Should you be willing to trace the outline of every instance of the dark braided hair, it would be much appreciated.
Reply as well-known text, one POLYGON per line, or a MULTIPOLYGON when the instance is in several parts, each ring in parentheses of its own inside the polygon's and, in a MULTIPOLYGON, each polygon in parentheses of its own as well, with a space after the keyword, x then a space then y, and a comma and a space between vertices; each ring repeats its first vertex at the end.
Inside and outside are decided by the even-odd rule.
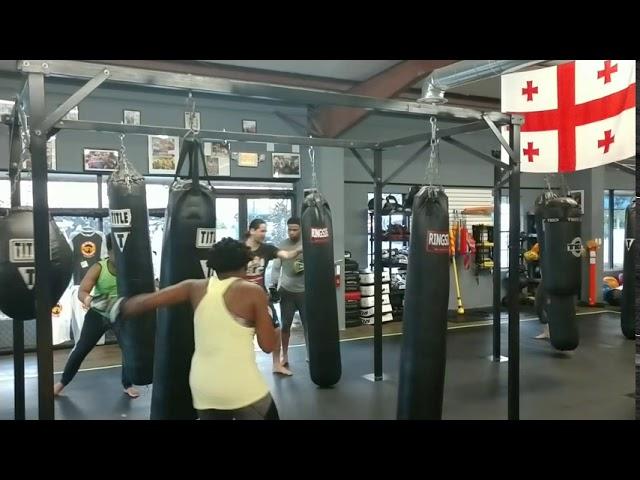
POLYGON ((251 259, 250 250, 243 242, 227 237, 214 244, 208 252, 207 259, 207 267, 215 270, 217 274, 222 274, 239 270, 245 267, 251 259))

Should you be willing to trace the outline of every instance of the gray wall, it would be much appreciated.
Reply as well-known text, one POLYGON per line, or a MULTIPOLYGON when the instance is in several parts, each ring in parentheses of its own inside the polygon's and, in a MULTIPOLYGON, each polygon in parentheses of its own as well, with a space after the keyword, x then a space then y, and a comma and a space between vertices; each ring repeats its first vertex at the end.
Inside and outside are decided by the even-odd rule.
MULTIPOLYGON (((141 124, 178 127, 184 128, 184 113, 186 109, 186 94, 179 92, 153 91, 131 88, 126 89, 115 86, 99 88, 79 105, 79 119, 121 123, 124 109, 141 111, 141 124)), ((201 129, 240 131, 242 119, 257 120, 258 133, 298 135, 288 124, 272 113, 277 110, 303 121, 306 117, 306 108, 276 107, 272 105, 206 98, 196 96, 196 110, 201 113, 201 129)), ((56 138, 57 172, 83 172, 82 156, 84 147, 119 149, 120 142, 118 134, 81 131, 61 131, 56 138)), ((231 179, 238 178, 272 179, 271 160, 265 144, 231 142, 231 151, 266 153, 266 158, 257 168, 239 167, 236 162, 231 162, 231 179)), ((148 174, 148 137, 141 135, 128 135, 125 140, 128 158, 143 175, 148 174)), ((46 102, 48 111, 51 111, 76 90, 79 85, 68 81, 46 80, 46 102)), ((0 77, 0 99, 11 100, 21 87, 22 79, 6 75, 0 77)), ((0 128, 0 169, 8 169, 8 127, 3 124, 0 128)), ((309 166, 307 150, 301 147, 303 172, 309 166)), ((291 152, 291 145, 276 145, 275 152, 291 152)))

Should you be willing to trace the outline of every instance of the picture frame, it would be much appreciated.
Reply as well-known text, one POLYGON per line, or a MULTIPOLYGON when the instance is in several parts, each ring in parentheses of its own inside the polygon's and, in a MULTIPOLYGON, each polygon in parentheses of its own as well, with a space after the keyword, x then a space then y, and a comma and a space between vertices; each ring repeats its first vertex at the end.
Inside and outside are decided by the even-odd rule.
POLYGON ((119 158, 120 152, 116 149, 90 148, 83 148, 83 163, 84 171, 90 171, 103 172, 114 171, 116 167, 119 158))
MULTIPOLYGON (((46 147, 47 163, 47 167, 49 171, 56 170, 56 136, 54 135, 47 140, 46 147)), ((31 171, 32 167, 31 162, 31 158, 29 157, 23 161, 22 170, 27 171, 31 171)))
POLYGON ((583 215, 584 213, 584 190, 572 190, 574 191, 569 191, 569 196, 575 200, 578 204, 580 206, 581 212, 583 215))
POLYGON ((251 167, 253 168, 258 167, 259 159, 259 154, 252 152, 234 152, 232 155, 235 161, 236 159, 239 167, 251 167))
POLYGON ((8 115, 12 113, 14 105, 15 102, 11 100, 6 100, 0 99, 0 116, 3 115, 8 115))
POLYGON ((75 121, 79 120, 79 110, 77 105, 76 107, 72 108, 63 118, 62 120, 71 120, 75 121))
POLYGON ((186 129, 191 129, 195 131, 199 131, 201 123, 200 122, 201 117, 200 112, 184 112, 184 124, 186 129))
POLYGON ((223 142, 204 142, 203 146, 205 162, 207 176, 230 176, 230 150, 228 145, 223 142))
POLYGON ((271 153, 273 178, 300 178, 301 157, 299 153, 271 153))
POLYGON ((179 137, 175 136, 157 135, 148 135, 148 162, 150 174, 175 174, 176 169, 179 156, 179 137))
POLYGON ((256 134, 257 132, 257 121, 255 120, 247 120, 243 119, 242 122, 242 132, 245 133, 249 133, 256 134))
POLYGON ((123 112, 123 123, 126 125, 141 125, 141 112, 134 110, 129 110, 125 109, 123 112))

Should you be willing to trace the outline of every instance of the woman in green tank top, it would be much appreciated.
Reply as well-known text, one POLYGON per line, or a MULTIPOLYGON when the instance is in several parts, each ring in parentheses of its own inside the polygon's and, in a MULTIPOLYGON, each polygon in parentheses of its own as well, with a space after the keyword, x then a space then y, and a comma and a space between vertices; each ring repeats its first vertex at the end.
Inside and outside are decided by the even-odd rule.
MULTIPOLYGON (((75 346, 69 356, 62 377, 59 382, 54 385, 54 395, 58 396, 71 381, 78 371, 83 361, 104 334, 112 327, 120 343, 119 329, 111 325, 108 318, 108 310, 117 298, 116 266, 110 233, 106 238, 106 243, 109 256, 95 264, 88 270, 80 285, 78 292, 78 299, 83 303, 83 307, 87 310, 81 330, 80 338, 76 340, 75 346)), ((124 367, 121 378, 124 392, 133 398, 137 398, 139 393, 126 376, 124 367)))

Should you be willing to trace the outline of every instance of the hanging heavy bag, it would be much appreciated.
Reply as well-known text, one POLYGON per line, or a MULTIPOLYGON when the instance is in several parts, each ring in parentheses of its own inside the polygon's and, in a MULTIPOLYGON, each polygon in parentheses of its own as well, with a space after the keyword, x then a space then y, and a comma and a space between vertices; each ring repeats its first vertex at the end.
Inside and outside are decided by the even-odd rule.
POLYGON ((573 350, 579 345, 579 337, 575 313, 575 303, 580 284, 581 260, 583 249, 582 241, 580 237, 582 217, 579 206, 576 201, 571 198, 552 198, 542 207, 543 229, 544 240, 541 244, 543 270, 544 274, 544 288, 548 297, 546 302, 551 345, 558 350, 573 350))
MULTIPOLYGON (((206 264, 207 252, 215 242, 215 200, 212 186, 202 186, 199 181, 199 163, 204 161, 201 142, 195 139, 185 139, 181 151, 175 178, 170 188, 163 241, 160 283, 161 289, 188 279, 201 279, 209 276, 206 264), (186 162, 189 167, 189 180, 180 180, 177 176, 186 162)), ((193 309, 190 302, 158 309, 155 341, 154 376, 150 419, 155 420, 188 420, 197 418, 197 413, 193 407, 189 379, 190 365, 194 350, 194 340, 193 309)))
MULTIPOLYGON (((543 208, 550 199, 557 196, 550 191, 545 189, 545 192, 536 198, 534 205, 534 214, 538 247, 539 247, 538 254, 540 259, 543 257, 544 245, 543 222, 542 215, 543 208)), ((541 280, 536 289, 535 301, 534 303, 536 312, 542 324, 548 324, 548 316, 546 311, 547 297, 544 288, 544 269, 540 260, 539 266, 540 270, 541 280)))
MULTIPOLYGON (((0 217, 0 310, 9 317, 16 320, 27 320, 34 319, 36 315, 35 286, 38 280, 35 264, 33 216, 32 207, 15 207, 10 209, 8 215, 0 217)), ((49 278, 42 279, 50 284, 51 294, 49 309, 54 307, 68 286, 73 269, 72 252, 70 246, 51 217, 49 223, 49 234, 51 267, 49 278)))
POLYGON ((397 418, 405 420, 421 419, 426 420, 441 419, 442 411, 446 356, 446 335, 449 294, 449 233, 448 198, 442 190, 424 186, 415 197, 413 203, 409 256, 404 305, 403 332, 398 397, 397 418))
MULTIPOLYGON (((122 154, 115 169, 108 181, 108 193, 113 245, 116 259, 118 296, 126 297, 155 291, 154 277, 148 223, 148 214, 146 200, 146 191, 144 178, 133 167, 122 154)), ((156 311, 150 311, 120 323, 120 344, 123 354, 123 366, 133 384, 144 385, 152 383, 156 311)))
POLYGON ((625 214, 625 236, 624 255, 623 272, 624 284, 622 292, 621 325, 622 331, 624 336, 631 340, 635 339, 636 331, 635 298, 635 285, 636 281, 635 270, 636 247, 635 242, 636 216, 636 201, 634 200, 627 208, 625 214))
POLYGON ((312 382, 321 387, 328 387, 337 383, 341 376, 341 361, 339 339, 338 316, 334 266, 332 221, 329 205, 322 195, 316 192, 306 196, 302 207, 301 220, 305 275, 305 318, 308 336, 309 369, 312 382))

